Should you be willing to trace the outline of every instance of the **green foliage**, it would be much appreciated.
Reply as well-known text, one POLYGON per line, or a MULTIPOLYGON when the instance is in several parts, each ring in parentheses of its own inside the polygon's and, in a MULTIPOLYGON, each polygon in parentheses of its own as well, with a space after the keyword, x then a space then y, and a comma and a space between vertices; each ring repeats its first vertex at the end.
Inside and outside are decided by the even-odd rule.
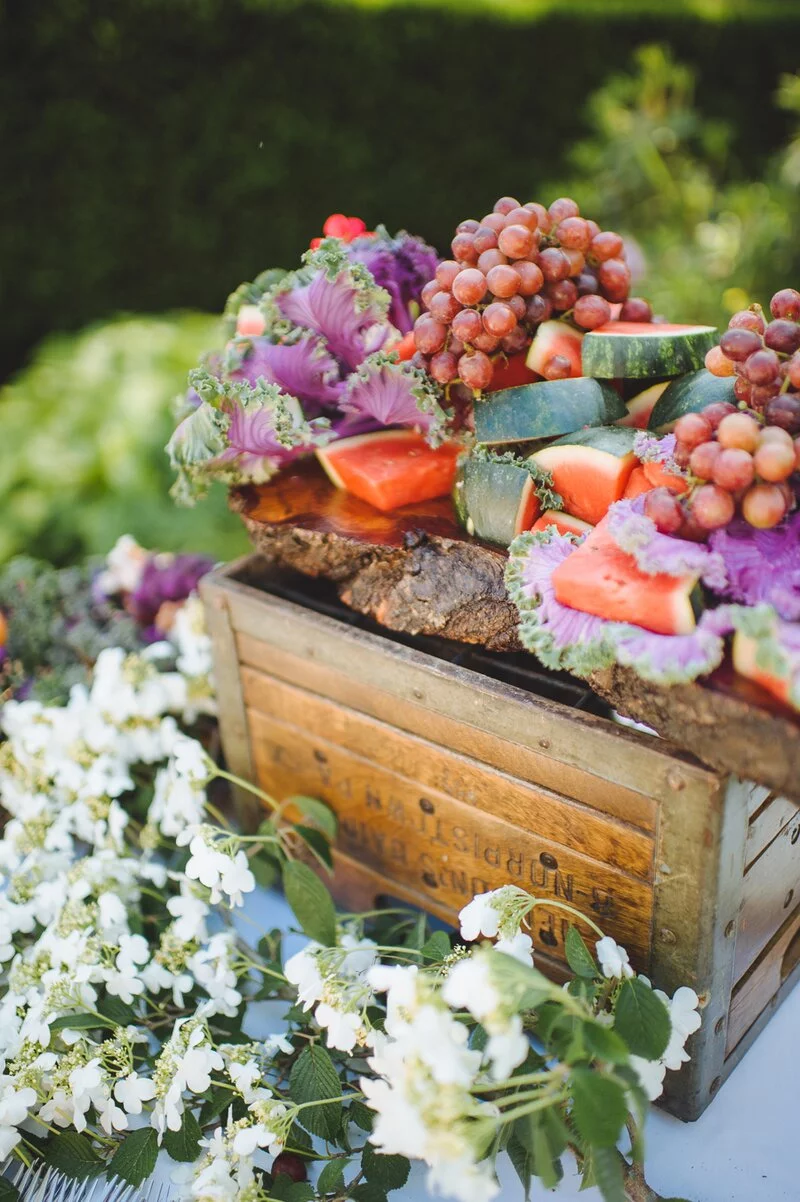
POLYGON ((0 562, 21 551, 60 563, 107 551, 122 532, 130 532, 144 545, 166 550, 203 551, 228 559, 247 546, 239 521, 228 513, 222 490, 199 512, 177 510, 168 495, 172 475, 163 449, 173 426, 172 399, 185 389, 186 374, 201 352, 215 341, 216 322, 202 314, 186 314, 157 318, 127 318, 85 331, 74 337, 55 336, 43 343, 30 367, 0 391, 0 504, 4 519, 0 531, 0 562))
MULTIPOLYGON (((643 280, 634 288, 651 298, 656 312, 678 321, 727 322, 728 315, 757 298, 765 302, 777 288, 794 283, 800 272, 800 120, 800 76, 783 75, 775 100, 784 110, 794 114, 795 135, 786 150, 767 159, 755 174, 744 175, 734 153, 738 132, 734 118, 708 116, 698 103, 700 76, 661 45, 648 45, 636 52, 632 69, 612 76, 587 104, 593 134, 572 147, 568 173, 559 190, 573 193, 588 214, 637 243, 643 280)), ((784 122, 762 111, 761 119, 780 129, 784 122)), ((767 81, 767 93, 774 92, 778 79, 767 81)))
POLYGON ((331 945, 335 943, 336 933, 335 911, 331 895, 313 871, 305 863, 289 860, 283 865, 283 885, 287 900, 300 924, 302 930, 311 938, 324 945, 331 945))
POLYGON ((198 1121, 190 1110, 185 1110, 182 1116, 180 1129, 176 1132, 172 1131, 165 1132, 163 1145, 169 1155, 173 1160, 184 1163, 190 1163, 196 1160, 200 1152, 199 1144, 203 1133, 198 1121))
POLYGON ((669 1015, 665 1006, 647 985, 637 978, 631 978, 623 983, 618 997, 615 1014, 615 1030, 626 1042, 632 1054, 649 1059, 658 1059, 665 1051, 670 1035, 671 1028, 669 1015))
POLYGON ((153 1173, 158 1155, 158 1137, 156 1131, 150 1126, 132 1132, 124 1137, 113 1156, 108 1166, 108 1177, 118 1177, 134 1186, 140 1185, 153 1173))
POLYGON ((290 1077, 290 1087, 293 1100, 304 1107, 298 1116, 302 1126, 312 1134, 328 1140, 335 1139, 341 1128, 342 1109, 341 1102, 334 1100, 341 1098, 342 1088, 338 1073, 327 1051, 319 1045, 311 1045, 304 1049, 293 1066, 290 1077), (307 1105, 314 1102, 327 1103, 318 1105, 307 1105))
POLYGON ((292 266, 331 210, 340 209, 395 228, 406 226, 444 248, 458 219, 481 215, 501 191, 544 193, 547 181, 566 175, 568 149, 588 128, 580 103, 612 72, 626 68, 633 49, 644 40, 663 39, 697 74, 700 111, 736 129, 730 161, 743 178, 758 178, 764 156, 782 144, 786 125, 770 110, 769 95, 781 73, 795 70, 799 10, 792 0, 476 0, 359 0, 330 4, 283 0, 115 0, 53 0, 0 6, 0 119, 4 148, 4 181, 0 196, 1 292, 0 371, 13 369, 47 329, 77 327, 119 310, 154 312, 190 305, 216 312, 234 284, 273 264, 292 266), (475 104, 475 91, 492 63, 490 104, 475 104), (565 73, 578 84, 565 92, 565 73))

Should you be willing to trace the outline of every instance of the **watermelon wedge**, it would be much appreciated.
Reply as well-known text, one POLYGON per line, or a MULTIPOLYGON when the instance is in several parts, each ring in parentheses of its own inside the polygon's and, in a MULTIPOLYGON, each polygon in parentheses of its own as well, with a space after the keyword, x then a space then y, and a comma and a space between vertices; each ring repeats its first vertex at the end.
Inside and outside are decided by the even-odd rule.
POLYGON ((652 490, 655 486, 650 483, 642 465, 634 467, 627 483, 623 495, 624 499, 633 499, 641 494, 652 490))
POLYGON ((757 684, 787 705, 792 705, 790 694, 791 680, 788 676, 781 677, 759 666, 757 660, 759 643, 757 639, 738 630, 734 636, 732 648, 733 663, 736 672, 757 684))
POLYGON ((460 443, 448 442, 437 448, 430 447, 422 435, 412 430, 384 430, 340 440, 316 452, 319 462, 334 485, 349 492, 384 512, 447 495, 452 491, 458 457, 464 449, 460 443))
POLYGON ((633 450, 635 434, 633 429, 608 426, 579 430, 565 436, 533 454, 530 458, 551 474, 555 491, 561 495, 565 511, 593 525, 601 521, 612 503, 622 498, 630 476, 638 462, 633 450))
POLYGON ((633 557, 619 548, 603 524, 587 536, 584 542, 558 565, 551 576, 556 600, 571 608, 613 621, 631 623, 656 633, 671 635, 688 634, 695 630, 699 593, 697 575, 677 577, 665 574, 647 575, 639 569, 633 557))
POLYGON ((459 520, 470 534, 486 541, 507 547, 517 535, 531 528, 540 508, 532 476, 521 461, 516 463, 475 455, 464 457, 459 466, 453 493, 454 503, 459 520))
POLYGON ((554 510, 547 510, 539 516, 530 529, 537 531, 543 531, 554 525, 559 534, 567 534, 584 535, 589 533, 593 528, 590 524, 569 514, 554 510))
POLYGON ((491 384, 485 391, 490 393, 535 382, 538 378, 535 372, 531 371, 527 365, 525 352, 521 352, 510 356, 500 355, 493 360, 493 376, 491 384))
POLYGON ((643 461, 642 469, 649 484, 650 488, 665 487, 678 496, 687 492, 689 488, 689 481, 684 477, 668 470, 662 463, 655 461, 643 461))
POLYGON ((549 364, 554 357, 561 356, 570 363, 570 376, 579 377, 584 374, 581 363, 581 346, 584 335, 566 322, 555 320, 542 322, 537 329, 527 355, 527 367, 540 376, 545 376, 549 364))
POLYGON ((716 344, 716 331, 713 327, 664 323, 610 322, 584 335, 582 345, 582 371, 584 375, 600 379, 674 377, 703 368, 706 353, 716 344))
POLYGON ((647 429, 652 411, 668 385, 668 381, 662 381, 636 393, 631 399, 626 402, 627 414, 615 424, 622 426, 628 426, 639 429, 647 429))
POLYGON ((738 405, 734 391, 735 377, 717 377, 703 368, 673 380, 658 399, 652 410, 648 424, 649 428, 660 433, 670 432, 679 418, 686 413, 700 411, 712 403, 723 402, 738 405))
POLYGON ((475 435, 478 442, 487 445, 498 445, 549 438, 574 431, 586 426, 609 425, 626 414, 625 405, 611 386, 596 380, 581 378, 537 382, 500 390, 474 406, 475 435))

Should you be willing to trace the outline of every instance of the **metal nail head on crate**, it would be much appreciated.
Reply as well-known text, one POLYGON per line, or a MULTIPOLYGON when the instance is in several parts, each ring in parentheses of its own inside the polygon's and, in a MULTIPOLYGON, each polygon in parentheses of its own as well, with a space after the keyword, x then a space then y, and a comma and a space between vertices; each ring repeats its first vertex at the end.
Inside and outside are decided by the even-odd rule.
MULTIPOLYGON (((253 555, 205 577, 201 588, 212 638, 223 745, 230 769, 280 797, 301 793, 322 797, 336 809, 340 824, 333 893, 350 908, 371 908, 379 897, 399 898, 452 922, 472 894, 512 882, 591 914, 600 926, 629 949, 634 965, 668 991, 691 983, 704 1005, 704 1024, 690 1042, 691 1063, 671 1076, 663 1105, 686 1121, 699 1116, 800 974, 800 807, 796 802, 711 770, 670 743, 616 724, 603 704, 580 682, 541 670, 531 655, 486 653, 445 640, 392 635, 342 606, 330 585, 283 573, 253 555)), ((556 979, 563 975, 566 921, 558 910, 537 907, 532 933, 537 966, 556 979)))

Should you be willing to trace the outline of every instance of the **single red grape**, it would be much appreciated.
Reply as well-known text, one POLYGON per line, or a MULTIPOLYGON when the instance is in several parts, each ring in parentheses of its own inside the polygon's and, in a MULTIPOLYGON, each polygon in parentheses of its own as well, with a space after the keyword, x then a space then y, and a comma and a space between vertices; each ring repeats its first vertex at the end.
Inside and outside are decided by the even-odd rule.
POLYGON ((570 278, 553 283, 548 283, 545 287, 546 294, 551 301, 555 310, 562 312, 569 310, 573 307, 578 297, 577 287, 570 278))
POLYGON ((478 269, 488 275, 489 271, 494 267, 508 264, 508 258, 498 249, 494 248, 482 252, 478 259, 477 264, 478 269))
POLYGON ((695 447, 711 439, 713 431, 711 425, 701 413, 686 413, 678 420, 674 428, 675 438, 690 451, 695 447))
POLYGON ((503 298, 509 297, 519 292, 521 285, 521 278, 519 272, 513 267, 509 265, 499 265, 490 269, 486 277, 486 282, 494 297, 503 298))
POLYGON ((625 262, 621 259, 610 259, 601 263, 597 272, 600 289, 607 299, 613 303, 623 302, 627 297, 630 286, 630 270, 625 262))
POLYGON ((628 322, 647 323, 652 322, 653 314, 652 307, 646 299, 638 297, 630 297, 624 302, 618 320, 628 322))
POLYGON ((471 343, 483 330, 483 325, 480 313, 475 309, 463 309, 453 318, 451 328, 453 333, 462 343, 471 343))
POLYGON ((790 393, 783 393, 771 399, 768 403, 765 410, 765 418, 768 424, 781 427, 786 430, 792 435, 800 434, 800 398, 790 393))
POLYGON ((570 198, 558 198, 549 205, 549 214, 552 220, 556 225, 567 218, 579 216, 579 207, 577 203, 570 198))
POLYGON ((611 320, 611 309, 608 301, 601 297, 593 294, 579 295, 574 304, 573 317, 576 323, 582 328, 588 330, 595 329, 611 320))
POLYGON ((754 331, 759 334, 763 334, 765 327, 765 323, 761 314, 751 309, 747 309, 736 312, 730 319, 728 325, 729 329, 740 328, 749 329, 754 331))
POLYGON ((684 517, 683 510, 676 496, 665 487, 658 487, 645 494, 644 507, 644 514, 652 520, 660 533, 671 535, 677 533, 683 523, 684 517))
POLYGON ((764 443, 757 450, 754 457, 755 468, 758 475, 763 480, 776 483, 786 479, 794 472, 795 454, 793 442, 788 444, 782 441, 771 440, 764 443))
POLYGON ((487 290, 486 276, 476 268, 466 268, 459 272, 453 281, 452 290, 454 296, 464 305, 473 305, 479 303, 485 295, 487 290))
POLYGON ((586 295, 598 292, 598 282, 596 274, 592 270, 584 269, 578 276, 575 281, 579 295, 586 295))
POLYGON ((544 282, 544 277, 538 265, 527 260, 517 260, 512 264, 520 279, 519 291, 521 295, 528 297, 533 296, 541 290, 544 282))
POLYGON ((480 226, 473 235, 474 244, 479 256, 485 251, 497 248, 498 244, 498 233, 487 226, 480 226))
POLYGON ((459 375, 461 380, 475 391, 480 391, 490 386, 493 376, 493 365, 491 359, 484 353, 479 350, 468 354, 462 355, 459 361, 459 375))
POLYGON ((565 253, 560 248, 550 247, 540 252, 538 259, 538 264, 546 281, 552 283, 567 279, 570 273, 570 262, 565 253))
POLYGON ((432 297, 438 293, 441 289, 437 280, 433 279, 424 285, 421 291, 421 301, 424 308, 428 308, 432 297))
POLYGON ((273 1161, 271 1172, 273 1178, 283 1174, 293 1182, 298 1183, 307 1181, 307 1174, 306 1163, 301 1157, 294 1153, 284 1151, 278 1154, 273 1161))
POLYGON ((797 322, 784 319, 775 319, 767 325, 764 334, 764 341, 767 347, 777 352, 785 354, 792 354, 800 348, 800 326, 797 322))
POLYGON ((530 210, 536 214, 537 218, 537 227, 541 232, 545 234, 549 233, 552 227, 552 220, 546 207, 536 202, 527 202, 523 207, 530 210))
POLYGON ((744 364, 744 375, 753 385, 764 386, 772 384, 778 377, 780 369, 780 361, 775 351, 768 349, 760 349, 748 357, 744 364))
POLYGON ((788 363, 788 376, 791 386, 796 389, 800 389, 800 353, 795 353, 788 363))
POLYGON ((479 222, 474 219, 466 219, 459 224, 456 229, 456 233, 474 233, 479 227, 479 222))
POLYGON ((725 416, 720 422, 717 428, 717 439, 722 447, 728 449, 740 449, 753 453, 759 444, 761 426, 753 417, 745 413, 737 412, 725 416))
POLYGON ((493 230, 498 234, 504 229, 507 223, 506 217, 497 212, 493 212, 484 216, 480 224, 493 230))
POLYGON ((560 221, 555 230, 555 234, 564 248, 574 249, 583 252, 588 250, 591 240, 591 236, 588 224, 586 220, 577 216, 571 216, 560 221))
POLYGON ((471 345, 476 349, 488 354, 497 350, 500 345, 500 338, 489 333, 483 327, 481 332, 471 340, 471 345))
POLYGON ((528 302, 526 312, 527 321, 532 325, 536 325, 550 318, 553 309, 551 301, 541 293, 531 297, 528 302))
POLYGON ((712 429, 716 430, 723 418, 730 414, 738 412, 736 406, 728 402, 715 402, 705 407, 702 411, 702 416, 711 424, 712 429))
POLYGON ((499 214, 506 215, 517 208, 521 207, 519 201, 509 196, 503 196, 494 204, 494 212, 499 214))
POLYGON ((772 528, 782 520, 788 509, 785 493, 778 484, 754 484, 746 493, 742 501, 742 514, 747 522, 754 527, 760 529, 772 528))
POLYGON ((518 321, 522 321, 526 314, 526 301, 524 297, 518 293, 510 297, 505 298, 505 302, 513 311, 518 321))
POLYGON ((501 348, 508 354, 515 354, 521 352, 530 343, 530 336, 522 325, 517 325, 513 331, 501 339, 501 348))
POLYGON ((718 456, 722 453, 722 449, 716 441, 709 441, 700 444, 692 450, 689 460, 689 468, 693 475, 704 480, 712 480, 714 465, 718 456))
POLYGON ((585 264, 585 255, 580 251, 562 247, 563 253, 566 255, 570 265, 570 276, 577 277, 584 270, 585 264))
POLYGON ((570 361, 567 357, 560 355, 555 355, 546 362, 543 370, 543 374, 546 380, 555 380, 569 378, 572 373, 572 365, 570 361))
POLYGON ((447 326, 441 322, 436 320, 430 314, 422 314, 416 321, 414 327, 414 339, 417 350, 426 355, 435 353, 444 347, 447 334, 447 326))
POLYGON ((593 239, 601 232, 598 224, 593 220, 587 218, 587 224, 589 228, 590 232, 591 239, 593 239))
POLYGON ((451 260, 443 260, 437 267, 435 275, 436 282, 442 290, 449 291, 452 287, 453 281, 460 271, 461 267, 457 261, 451 260))
POLYGON ((729 329, 722 334, 720 341, 720 346, 726 357, 736 362, 744 362, 749 356, 762 349, 762 337, 753 330, 741 328, 729 329))
POLYGON ((734 375, 734 366, 732 361, 727 358, 720 346, 715 346, 708 351, 705 357, 705 367, 712 374, 718 377, 726 377, 734 375))
POLYGON ((601 263, 622 256, 624 249, 624 243, 622 237, 613 231, 601 231, 592 240, 590 246, 590 252, 594 259, 601 263))
POLYGON ((731 492, 735 492, 750 485, 754 479, 755 469, 753 456, 746 451, 739 448, 730 448, 721 450, 714 463, 712 477, 715 483, 731 492))
POLYGON ((451 243, 451 250, 454 257, 460 263, 474 264, 477 260, 478 254, 473 235, 468 233, 460 233, 455 236, 451 243))
POLYGON ((533 231, 537 229, 538 223, 538 218, 537 214, 531 207, 520 206, 506 213, 509 224, 521 224, 533 231))
POLYGON ((499 301, 490 303, 483 312, 482 318, 485 330, 493 336, 500 338, 510 333, 517 324, 517 318, 512 309, 509 305, 499 301))
POLYGON ((511 258, 524 258, 531 253, 535 246, 535 239, 533 231, 523 224, 510 224, 498 235, 498 245, 500 250, 511 258))
POLYGON ((428 368, 429 374, 439 383, 443 385, 449 383, 458 376, 459 368, 459 360, 451 345, 451 349, 440 351, 432 356, 428 368))
POLYGON ((748 404, 750 402, 752 391, 752 386, 747 380, 742 377, 737 377, 734 383, 734 394, 738 401, 748 404))
POLYGON ((800 321, 800 292, 792 288, 787 288, 777 292, 772 298, 770 305, 770 312, 774 318, 787 319, 793 321, 800 321))
POLYGON ((726 525, 731 521, 735 513, 735 505, 734 500, 730 493, 715 484, 705 484, 698 488, 691 497, 691 511, 694 522, 704 530, 713 530, 726 525))
POLYGON ((429 306, 430 314, 439 321, 449 324, 463 306, 450 291, 438 291, 431 299, 429 306))

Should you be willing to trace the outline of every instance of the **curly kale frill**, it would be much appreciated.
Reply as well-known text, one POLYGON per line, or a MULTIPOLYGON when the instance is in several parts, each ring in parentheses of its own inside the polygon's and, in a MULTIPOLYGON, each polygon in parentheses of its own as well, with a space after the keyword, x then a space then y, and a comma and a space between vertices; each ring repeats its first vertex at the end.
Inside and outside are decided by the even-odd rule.
POLYGON ((416 427, 423 431, 433 446, 442 441, 448 416, 440 404, 441 392, 428 374, 408 363, 399 363, 390 355, 378 352, 367 359, 349 378, 340 407, 345 413, 373 421, 376 428, 393 426, 416 427))
POLYGON ((520 640, 546 667, 568 670, 583 676, 616 663, 634 668, 642 678, 661 684, 671 684, 694 679, 711 671, 721 662, 724 650, 724 637, 731 629, 730 617, 721 611, 705 611, 692 634, 680 635, 656 634, 631 624, 609 621, 562 604, 556 599, 552 578, 553 572, 581 541, 570 535, 561 535, 551 528, 546 531, 521 534, 512 544, 505 578, 508 591, 520 614, 520 640))
POLYGON ((800 510, 773 529, 757 530, 740 518, 710 535, 709 545, 725 564, 727 584, 718 591, 731 600, 754 606, 763 602, 771 605, 782 620, 800 622, 800 510))
POLYGON ((245 381, 223 381, 199 369, 191 375, 191 385, 201 398, 201 404, 182 421, 173 434, 167 449, 178 476, 173 492, 177 499, 189 504, 204 492, 213 477, 230 484, 267 481, 283 466, 304 452, 326 443, 331 437, 330 424, 324 417, 306 421, 298 400, 282 392, 278 385, 259 379, 253 386, 245 381))
POLYGON ((321 337, 309 334, 301 336, 296 342, 274 343, 263 337, 234 340, 226 356, 226 365, 232 380, 244 380, 253 385, 260 379, 276 385, 284 392, 301 400, 305 417, 321 416, 326 407, 336 407, 346 386, 341 377, 339 365, 321 337))
POLYGON ((691 575, 700 577, 706 586, 721 593, 728 583, 723 557, 701 544, 658 532, 654 522, 644 514, 644 494, 632 500, 621 500, 610 507, 607 518, 608 531, 620 549, 632 555, 640 571, 648 575, 664 574, 676 577, 691 575))

